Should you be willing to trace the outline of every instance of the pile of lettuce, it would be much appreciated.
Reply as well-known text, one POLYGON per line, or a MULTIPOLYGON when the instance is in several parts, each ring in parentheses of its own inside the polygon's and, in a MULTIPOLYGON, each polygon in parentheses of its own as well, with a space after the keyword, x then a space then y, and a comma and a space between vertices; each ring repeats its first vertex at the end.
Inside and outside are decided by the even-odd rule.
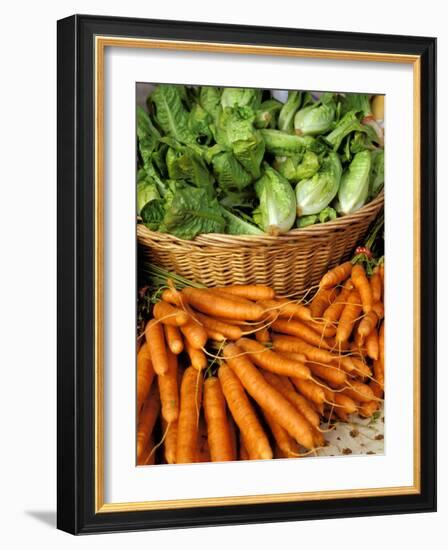
POLYGON ((372 115, 369 96, 362 94, 341 94, 325 93, 316 99, 309 92, 291 91, 283 104, 268 90, 236 88, 194 87, 161 84, 155 87, 147 99, 147 109, 137 108, 138 171, 137 178, 137 213, 148 229, 172 234, 183 239, 192 239, 203 233, 224 233, 238 235, 277 235, 293 228, 327 221, 354 212, 379 193, 384 183, 384 155, 382 130, 372 115))

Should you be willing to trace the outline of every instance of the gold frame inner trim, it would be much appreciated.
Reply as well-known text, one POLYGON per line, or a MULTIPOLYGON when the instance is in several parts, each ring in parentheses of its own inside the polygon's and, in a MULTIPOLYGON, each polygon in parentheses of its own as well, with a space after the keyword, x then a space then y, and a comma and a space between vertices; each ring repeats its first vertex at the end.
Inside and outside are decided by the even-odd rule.
POLYGON ((419 494, 421 481, 420 458, 420 292, 420 157, 421 153, 420 136, 420 90, 421 82, 420 57, 415 55, 312 49, 185 41, 130 38, 110 36, 95 36, 95 181, 95 397, 95 513, 102 513, 233 505, 324 500, 419 494), (414 441, 413 451, 414 465, 413 472, 414 476, 413 485, 409 486, 274 494, 185 499, 178 500, 108 503, 104 501, 104 395, 103 285, 104 271, 103 263, 104 237, 103 231, 104 213, 103 205, 104 183, 104 55, 106 47, 138 48, 215 53, 230 53, 246 55, 284 56, 305 58, 413 64, 413 111, 414 149, 413 153, 414 241, 413 291, 414 309, 413 421, 414 441))

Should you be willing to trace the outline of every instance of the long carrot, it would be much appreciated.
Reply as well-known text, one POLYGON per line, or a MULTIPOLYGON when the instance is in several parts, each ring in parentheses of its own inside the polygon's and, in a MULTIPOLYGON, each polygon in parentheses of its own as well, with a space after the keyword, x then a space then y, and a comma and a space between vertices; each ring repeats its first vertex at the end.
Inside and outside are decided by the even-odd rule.
POLYGON ((178 327, 169 325, 164 326, 165 335, 165 339, 167 344, 169 348, 173 353, 177 355, 181 353, 184 349, 184 345, 182 337, 178 327))
POLYGON ((277 445, 280 449, 286 458, 293 458, 298 456, 300 450, 298 444, 282 426, 278 424, 271 414, 264 412, 265 418, 277 445))
POLYGON ((302 380, 293 377, 291 379, 293 383, 302 395, 307 399, 319 405, 320 404, 324 403, 326 399, 324 389, 310 380, 302 380))
POLYGON ((310 405, 306 398, 301 395, 297 392, 289 379, 285 377, 277 375, 268 371, 264 371, 262 374, 271 386, 273 387, 295 406, 297 410, 301 413, 312 426, 319 427, 320 421, 319 416, 310 405))
POLYGON ((374 377, 382 389, 384 389, 384 372, 383 367, 380 360, 376 360, 373 367, 374 373, 374 377))
POLYGON ((160 408, 160 401, 158 389, 156 385, 153 385, 140 413, 138 420, 136 441, 137 445, 137 459, 141 459, 143 453, 153 430, 160 408))
POLYGON ((226 412, 226 403, 219 379, 215 377, 210 377, 204 381, 204 410, 207 427, 208 438, 211 460, 212 462, 230 461, 235 459, 231 435, 226 412))
POLYGON ((330 383, 334 386, 338 387, 344 385, 347 380, 347 376, 343 369, 332 366, 327 366, 322 364, 318 364, 313 362, 307 362, 306 364, 311 371, 313 376, 317 376, 322 379, 330 383))
POLYGON ((163 441, 164 449, 164 454, 167 464, 176 464, 177 441, 178 427, 178 422, 177 420, 168 424, 162 417, 162 428, 165 435, 164 442, 163 441))
POLYGON ((321 318, 324 312, 328 307, 332 303, 333 303, 337 296, 336 292, 334 288, 329 289, 319 289, 315 295, 311 302, 310 307, 311 314, 313 318, 321 318))
POLYGON ((292 319, 296 319, 304 321, 312 321, 310 309, 302 304, 285 299, 278 299, 274 300, 262 300, 257 303, 262 306, 266 313, 272 314, 272 318, 292 319))
POLYGON ((363 317, 360 322, 357 329, 357 333, 364 338, 368 336, 375 328, 378 321, 378 318, 375 312, 372 310, 363 317))
POLYGON ((169 350, 167 350, 168 361, 169 367, 167 372, 163 375, 158 376, 158 382, 160 395, 162 416, 169 423, 177 420, 179 413, 179 402, 178 379, 178 365, 177 356, 169 350))
POLYGON ((227 364, 222 364, 218 370, 218 375, 227 404, 232 415, 241 433, 244 443, 244 447, 251 459, 271 459, 273 455, 268 439, 245 392, 243 387, 239 379, 227 364))
POLYGON ((188 367, 185 371, 182 380, 180 395, 180 410, 178 420, 178 432, 176 456, 176 463, 190 463, 198 461, 198 411, 201 405, 202 399, 202 378, 193 367, 188 367))
POLYGON ((362 310, 362 306, 360 296, 357 290, 353 290, 347 298, 347 302, 342 312, 337 329, 336 338, 337 344, 345 342, 349 339, 355 322, 362 310))
POLYGON ((270 342, 270 333, 268 328, 266 327, 265 327, 261 329, 257 331, 256 330, 255 336, 256 340, 261 343, 264 344, 270 342))
POLYGON ((147 343, 145 342, 140 348, 137 355, 137 413, 139 413, 144 402, 148 395, 154 378, 154 371, 147 343))
POLYGON ((218 342, 222 342, 226 340, 226 337, 222 334, 218 332, 205 328, 206 331, 208 339, 214 340, 218 342))
POLYGON ((273 299, 275 295, 275 291, 270 287, 265 285, 257 284, 251 285, 235 285, 220 287, 215 287, 221 291, 233 295, 242 297, 253 301, 273 299))
POLYGON ((165 301, 161 300, 154 305, 153 311, 154 317, 162 322, 163 324, 175 326, 180 326, 185 325, 188 321, 189 317, 187 313, 181 309, 174 307, 165 301))
POLYGON ((385 324, 384 321, 381 325, 379 332, 379 358, 381 365, 383 372, 384 370, 385 357, 384 342, 385 337, 384 334, 385 328, 385 324))
POLYGON ((208 315, 239 320, 257 320, 261 318, 263 314, 263 308, 257 304, 250 302, 246 304, 238 302, 230 295, 226 298, 218 294, 210 294, 206 289, 186 288, 182 292, 187 298, 188 302, 198 310, 208 315))
POLYGON ((384 394, 383 388, 377 380, 371 380, 369 384, 376 398, 383 398, 384 394))
POLYGON ((223 349, 223 354, 228 364, 238 377, 246 390, 260 406, 264 411, 271 415, 275 421, 279 424, 300 444, 309 449, 314 448, 313 436, 310 424, 306 420, 294 407, 291 403, 287 400, 266 381, 263 376, 256 368, 246 356, 239 356, 240 350, 235 344, 229 344, 223 349))
POLYGON ((161 375, 167 372, 169 368, 164 334, 162 324, 152 318, 147 324, 145 330, 145 336, 150 352, 150 354, 154 370, 156 374, 161 375))
POLYGON ((354 287, 350 278, 344 284, 340 292, 332 304, 329 305, 323 314, 323 318, 326 322, 331 323, 336 323, 339 319, 346 304, 346 302, 350 293, 354 287))
POLYGON ((371 275, 370 280, 373 302, 376 302, 381 300, 382 294, 382 280, 380 275, 379 272, 374 270, 374 273, 371 275))
POLYGON ((374 360, 377 360, 379 356, 379 346, 378 333, 375 328, 366 338, 366 349, 368 357, 374 360))
POLYGON ((140 456, 137 460, 137 465, 153 465, 155 462, 155 453, 153 452, 154 448, 154 440, 152 434, 151 434, 145 447, 140 456))
POLYGON ((227 323, 197 312, 195 312, 195 316, 198 320, 205 328, 221 334, 228 339, 233 340, 238 340, 242 335, 242 329, 238 326, 227 323))
POLYGON ((368 402, 362 404, 359 408, 359 414, 364 417, 368 418, 372 416, 374 412, 378 410, 379 406, 377 401, 376 400, 368 402))
POLYGON ((209 445, 208 437, 207 428, 204 416, 201 414, 199 421, 198 436, 198 462, 211 462, 210 450, 209 445))
POLYGON ((186 340, 190 345, 192 347, 196 349, 200 349, 204 347, 207 341, 208 336, 205 328, 192 318, 191 318, 187 324, 182 326, 180 329, 186 340))
POLYGON ((354 414, 358 408, 356 402, 348 396, 338 392, 333 393, 333 399, 336 404, 340 407, 348 414, 354 414))
POLYGON ((350 383, 351 387, 344 389, 343 393, 356 401, 363 403, 375 400, 375 396, 370 386, 356 380, 352 380, 350 383))
MULTIPOLYGON (((243 350, 249 354, 252 361, 257 365, 269 371, 288 376, 293 376, 304 379, 309 379, 311 376, 310 370, 304 364, 294 360, 289 359, 278 354, 267 348, 262 344, 254 340, 242 338, 237 341, 239 353, 243 350)), ((230 348, 228 346, 224 349, 235 349, 235 347, 230 348)))
POLYGON ((247 460, 251 460, 251 458, 245 444, 242 432, 240 430, 239 439, 239 452, 238 456, 239 460, 243 461, 247 460))
POLYGON ((330 363, 338 357, 324 349, 320 349, 309 344, 299 338, 285 335, 275 334, 275 332, 272 336, 274 350, 281 352, 288 352, 304 354, 309 360, 322 363, 330 363))
POLYGON ((378 301, 373 304, 372 309, 376 314, 379 320, 384 318, 384 306, 382 302, 378 301))
POLYGON ((324 349, 328 349, 328 345, 322 336, 318 334, 306 324, 296 320, 287 321, 287 320, 279 319, 271 324, 273 329, 280 333, 296 336, 316 347, 319 347, 324 349))
POLYGON ((358 291, 360 296, 364 313, 369 313, 372 309, 373 302, 372 291, 369 281, 366 275, 364 267, 360 263, 353 266, 351 278, 355 287, 358 291))
POLYGON ((185 344, 185 347, 190 360, 191 365, 197 370, 200 371, 206 368, 208 363, 207 358, 205 354, 202 350, 194 348, 187 340, 185 344))
POLYGON ((325 289, 336 286, 342 282, 350 276, 352 269, 353 265, 349 261, 343 263, 328 271, 322 278, 319 284, 320 288, 325 289))

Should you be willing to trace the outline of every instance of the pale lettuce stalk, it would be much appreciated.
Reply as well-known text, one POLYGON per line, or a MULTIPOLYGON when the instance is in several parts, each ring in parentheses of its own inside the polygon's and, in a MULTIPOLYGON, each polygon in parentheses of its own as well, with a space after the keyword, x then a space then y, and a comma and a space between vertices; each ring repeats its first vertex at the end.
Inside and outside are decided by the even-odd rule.
POLYGON ((334 102, 331 98, 331 94, 322 96, 321 101, 301 109, 296 114, 294 120, 294 126, 296 134, 300 136, 323 134, 329 130, 335 117, 336 111, 334 102))
POLYGON ((353 159, 348 169, 342 176, 340 188, 338 194, 338 205, 339 213, 344 215, 353 213, 364 205, 368 196, 369 188, 371 164, 371 155, 370 151, 366 150, 356 154, 353 159))
POLYGON ((323 160, 321 169, 311 178, 300 181, 297 185, 295 191, 297 202, 297 216, 303 216, 317 214, 326 207, 327 207, 337 194, 341 180, 342 168, 338 155, 332 152, 323 160))
POLYGON ((288 180, 275 170, 265 163, 264 166, 264 175, 256 182, 255 187, 260 203, 253 215, 255 222, 262 228, 264 232, 274 236, 289 231, 294 224, 296 216, 296 201, 293 189, 288 180))
POLYGON ((302 96, 302 92, 293 91, 288 93, 288 98, 286 102, 283 106, 280 112, 278 120, 278 128, 282 131, 288 132, 292 132, 294 127, 294 117, 301 103, 302 96))

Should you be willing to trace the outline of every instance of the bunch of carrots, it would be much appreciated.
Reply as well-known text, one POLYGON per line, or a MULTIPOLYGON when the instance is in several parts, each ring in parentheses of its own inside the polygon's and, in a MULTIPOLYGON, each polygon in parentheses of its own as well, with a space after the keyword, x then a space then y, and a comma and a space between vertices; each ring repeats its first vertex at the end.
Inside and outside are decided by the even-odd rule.
POLYGON ((299 300, 276 296, 272 288, 262 285, 237 285, 225 287, 176 289, 172 283, 163 291, 145 328, 144 339, 137 356, 137 464, 203 462, 300 457, 314 452, 326 444, 324 434, 333 428, 332 419, 347 421, 351 413, 370 418, 379 407, 384 397, 384 264, 378 265, 369 276, 361 263, 345 262, 326 273, 317 288, 312 289, 299 300), (306 300, 313 289, 314 297, 306 300))

